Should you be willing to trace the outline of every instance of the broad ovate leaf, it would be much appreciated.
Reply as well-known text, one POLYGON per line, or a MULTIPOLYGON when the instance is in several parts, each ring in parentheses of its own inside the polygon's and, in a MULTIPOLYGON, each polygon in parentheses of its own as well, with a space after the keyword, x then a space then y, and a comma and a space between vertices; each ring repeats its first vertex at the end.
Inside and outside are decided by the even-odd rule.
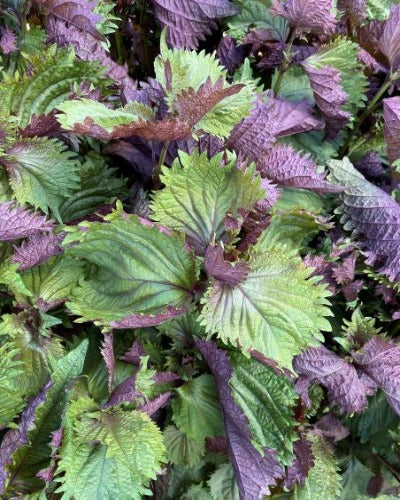
POLYGON ((292 102, 281 99, 276 99, 270 96, 257 98, 255 106, 250 115, 239 123, 233 130, 228 141, 228 146, 252 160, 257 162, 272 146, 276 142, 277 138, 312 130, 323 128, 323 123, 313 116, 311 107, 304 101, 292 102))
MULTIPOLYGON (((44 311, 46 311, 63 303, 70 295, 71 290, 77 285, 83 266, 81 262, 63 255, 59 256, 54 256, 40 265, 26 269, 18 274, 25 288, 30 294, 24 293, 17 287, 11 284, 10 287, 15 295, 21 302, 34 304, 44 311)), ((25 260, 26 265, 31 263, 25 260)))
POLYGON ((292 496, 299 500, 314 500, 317 498, 323 498, 327 500, 334 500, 338 498, 341 490, 341 479, 338 472, 339 468, 334 451, 324 439, 318 435, 310 435, 309 438, 312 444, 311 448, 314 459, 314 465, 310 470, 304 486, 296 486, 292 496))
POLYGON ((42 214, 34 212, 24 207, 15 205, 13 202, 7 202, 5 203, 0 203, 0 241, 10 241, 31 236, 44 231, 51 231, 54 225, 54 221, 48 220, 42 214))
POLYGON ((77 172, 79 164, 75 155, 66 149, 63 143, 55 139, 50 139, 45 137, 21 140, 16 142, 8 149, 3 161, 7 169, 11 186, 17 199, 21 203, 28 203, 48 214, 50 210, 59 218, 59 207, 63 200, 69 196, 78 187, 78 176, 77 172))
POLYGON ((273 7, 270 11, 275 15, 281 16, 288 20, 290 25, 299 32, 304 31, 316 33, 331 33, 334 29, 337 22, 333 14, 334 4, 333 0, 287 0, 283 2, 280 0, 272 0, 273 7))
POLYGON ((87 32, 95 38, 101 38, 101 36, 97 30, 96 25, 102 20, 102 16, 93 12, 93 10, 97 4, 97 0, 36 0, 36 3, 44 7, 47 13, 70 25, 74 26, 80 30, 87 32))
POLYGON ((293 385, 284 375, 277 375, 273 369, 252 358, 247 358, 239 354, 232 356, 233 374, 229 382, 233 397, 247 418, 252 436, 252 443, 262 455, 265 447, 275 450, 282 465, 289 465, 293 459, 293 443, 298 437, 295 431, 296 423, 294 416, 294 409, 297 398, 293 385))
POLYGON ((400 5, 392 5, 389 18, 385 23, 381 37, 380 37, 378 46, 380 50, 386 57, 389 63, 391 72, 395 71, 399 68, 400 60, 400 5))
POLYGON ((64 235, 62 234, 56 235, 50 232, 51 233, 34 234, 22 242, 20 246, 14 248, 14 253, 11 260, 12 262, 20 264, 18 271, 25 270, 41 264, 54 256, 62 254, 61 242, 63 241, 64 235))
POLYGON ((83 83, 99 87, 105 86, 107 82, 103 77, 104 71, 96 62, 77 61, 72 50, 57 50, 57 46, 52 46, 43 52, 39 61, 35 61, 29 76, 20 78, 16 75, 14 79, 6 78, 0 85, 0 113, 7 115, 15 115, 20 126, 25 127, 29 124, 31 117, 48 114, 60 103, 64 101, 70 96, 72 85, 78 86, 83 83))
POLYGON ((373 265, 380 265, 379 271, 385 274, 391 281, 398 281, 400 277, 399 228, 400 220, 400 206, 391 196, 378 187, 368 181, 356 170, 348 159, 344 157, 343 161, 333 160, 328 164, 331 174, 330 180, 344 187, 344 191, 340 196, 342 203, 339 211, 344 214, 341 219, 345 230, 352 230, 362 247, 367 258, 367 263, 373 265))
POLYGON ((245 280, 234 287, 217 282, 209 289, 203 301, 204 306, 201 316, 201 321, 210 336, 216 333, 223 342, 239 346, 245 351, 255 349, 290 370, 293 357, 308 346, 316 344, 317 339, 324 340, 320 330, 330 330, 330 325, 324 316, 330 315, 327 298, 330 294, 326 290, 324 285, 317 285, 318 278, 310 278, 311 270, 306 268, 299 257, 296 249, 280 245, 271 246, 260 240, 250 254, 248 261, 249 271, 245 280))
POLYGON ((169 49, 166 43, 165 36, 165 32, 163 32, 160 42, 160 54, 155 60, 154 67, 156 78, 166 93, 167 101, 170 105, 173 99, 184 91, 191 89, 196 91, 209 79, 212 84, 216 83, 221 77, 225 78, 227 73, 218 60, 214 55, 205 53, 205 51, 198 52, 181 49, 169 49))
POLYGON ((258 164, 258 169, 262 176, 266 177, 282 186, 297 188, 309 189, 318 193, 340 192, 341 188, 331 184, 325 180, 324 174, 317 172, 317 166, 310 156, 302 154, 289 145, 280 144, 276 144, 262 157, 258 164))
POLYGON ((57 472, 61 485, 58 491, 66 498, 74 498, 78 500, 102 498, 107 499, 117 498, 140 500, 143 495, 149 494, 148 484, 150 479, 154 479, 165 456, 165 451, 160 430, 145 413, 138 411, 125 411, 121 408, 110 408, 98 410, 95 403, 89 399, 80 398, 71 403, 66 415, 65 434, 61 451, 62 460, 58 464, 57 472))
POLYGON ((400 99, 398 96, 386 99, 383 102, 384 113, 383 114, 385 126, 384 131, 385 139, 387 147, 387 153, 388 159, 391 164, 400 158, 400 99))
POLYGON ((229 382, 233 374, 233 370, 227 354, 212 342, 200 341, 196 343, 208 364, 215 378, 220 401, 223 413, 231 460, 239 490, 240 497, 249 500, 257 500, 270 493, 269 487, 276 485, 276 479, 283 477, 283 470, 277 460, 275 451, 267 448, 263 449, 263 455, 254 447, 251 441, 252 438, 247 418, 233 397, 229 382))
POLYGON ((166 0, 153 0, 154 8, 154 12, 159 22, 168 28, 167 35, 168 42, 174 47, 197 48, 199 42, 205 39, 216 26, 215 20, 234 15, 238 10, 234 3, 229 0, 178 0, 174 1, 166 0))
POLYGON ((311 384, 318 383, 326 387, 328 391, 328 395, 331 403, 337 406, 342 413, 347 413, 360 412, 364 410, 367 404, 366 393, 366 389, 360 380, 354 366, 323 346, 310 349, 295 358, 293 366, 299 377, 296 387, 306 405, 311 407, 311 402, 308 395, 308 389, 311 384))
POLYGON ((85 321, 94 321, 104 324, 114 321, 118 321, 132 314, 155 314, 164 310, 167 306, 180 307, 190 303, 193 289, 197 279, 196 265, 193 256, 186 252, 183 240, 179 237, 161 232, 159 228, 134 216, 115 216, 110 222, 94 223, 86 223, 68 236, 66 243, 77 243, 69 248, 66 253, 95 265, 96 272, 87 276, 74 291, 72 298, 68 305, 71 311, 79 316, 85 321))
POLYGON ((367 98, 365 94, 368 88, 368 80, 364 73, 364 65, 360 63, 359 48, 358 44, 346 38, 339 37, 323 47, 305 60, 304 64, 315 69, 333 68, 339 71, 340 78, 339 82, 344 91, 347 95, 347 102, 344 104, 343 109, 353 114, 360 108, 365 106, 365 102, 367 98))
POLYGON ((364 345, 362 349, 353 355, 358 370, 363 374, 367 375, 372 382, 372 386, 379 386, 385 393, 389 403, 397 414, 400 415, 400 347, 392 341, 376 336, 364 345))
POLYGON ((132 102, 123 108, 111 109, 102 103, 87 99, 66 101, 58 105, 57 109, 64 112, 57 117, 62 127, 77 134, 87 135, 102 140, 107 140, 128 137, 136 135, 148 140, 154 140, 165 141, 185 139, 190 135, 191 130, 190 125, 174 118, 156 121, 153 111, 147 106, 138 102, 132 102))
POLYGON ((214 378, 211 375, 203 374, 186 382, 176 390, 176 397, 172 404, 173 416, 173 420, 180 430, 186 434, 191 439, 198 441, 203 441, 206 437, 210 437, 224 434, 224 428, 221 410, 216 390, 214 378))
POLYGON ((340 71, 333 67, 325 66, 322 68, 316 68, 304 63, 304 67, 308 75, 313 92, 315 101, 318 108, 325 121, 327 134, 331 138, 335 138, 342 129, 349 121, 351 114, 347 111, 345 111, 344 106, 347 102, 348 97, 341 84, 341 76, 340 71))
POLYGON ((180 151, 179 157, 173 164, 171 169, 163 167, 161 180, 165 187, 153 194, 153 201, 151 206, 154 220, 172 229, 183 232, 187 235, 189 241, 199 253, 203 253, 208 244, 216 239, 222 239, 226 233, 224 221, 228 214, 234 217, 238 216, 240 210, 247 211, 251 209, 257 201, 263 199, 264 191, 260 188, 261 180, 255 176, 254 168, 243 170, 238 168, 235 156, 231 157, 227 164, 222 165, 223 152, 208 160, 206 153, 200 155, 195 151, 191 156, 180 151))

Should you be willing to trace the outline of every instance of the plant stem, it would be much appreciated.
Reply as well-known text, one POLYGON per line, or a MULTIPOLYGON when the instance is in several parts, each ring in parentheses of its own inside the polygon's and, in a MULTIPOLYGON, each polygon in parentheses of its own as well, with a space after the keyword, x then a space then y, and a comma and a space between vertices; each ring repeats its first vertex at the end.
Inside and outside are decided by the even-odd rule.
POLYGON ((346 153, 348 149, 352 139, 361 126, 365 120, 375 109, 381 98, 393 82, 397 77, 397 73, 388 75, 384 82, 369 104, 364 110, 358 119, 353 128, 350 132, 348 136, 339 153, 339 157, 342 158, 346 153))
POLYGON ((400 482, 400 475, 398 471, 391 466, 392 465, 380 456, 381 455, 376 454, 375 456, 391 473, 396 479, 396 480, 400 482))
POLYGON ((165 141, 162 148, 157 166, 156 167, 153 174, 153 182, 157 187, 160 183, 160 179, 161 169, 164 163, 168 149, 170 142, 171 141, 165 141))
POLYGON ((280 67, 277 79, 274 86, 273 91, 275 96, 277 95, 281 85, 284 75, 289 67, 291 62, 291 48, 292 50, 293 43, 296 37, 296 30, 293 30, 287 43, 286 52, 286 59, 282 64, 280 67))

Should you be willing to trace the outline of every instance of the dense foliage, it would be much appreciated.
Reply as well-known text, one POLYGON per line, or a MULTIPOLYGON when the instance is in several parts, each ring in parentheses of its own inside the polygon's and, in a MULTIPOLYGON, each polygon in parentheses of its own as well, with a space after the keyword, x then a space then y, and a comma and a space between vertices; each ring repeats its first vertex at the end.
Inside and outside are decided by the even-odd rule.
POLYGON ((399 499, 400 495, 400 144, 400 2, 382 0, 114 0, 0 0, 0 498, 136 500, 149 495, 160 500, 257 500, 265 498, 321 500, 399 499))

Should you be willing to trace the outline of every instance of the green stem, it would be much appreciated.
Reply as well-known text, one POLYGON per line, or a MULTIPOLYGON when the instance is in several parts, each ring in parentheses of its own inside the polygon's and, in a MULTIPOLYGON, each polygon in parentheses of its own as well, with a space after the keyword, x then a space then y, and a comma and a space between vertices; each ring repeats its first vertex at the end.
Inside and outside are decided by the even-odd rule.
POLYGON ((291 61, 291 51, 294 41, 296 37, 296 30, 293 30, 287 43, 286 52, 286 59, 282 64, 280 67, 277 79, 274 86, 273 91, 275 96, 278 94, 284 75, 288 69, 290 65, 291 61))
POLYGON ((387 76, 386 80, 382 85, 369 104, 364 110, 358 119, 353 128, 350 132, 339 153, 339 157, 342 158, 346 153, 348 149, 352 139, 358 131, 365 120, 375 109, 379 102, 381 98, 393 82, 397 77, 397 73, 395 73, 387 76))
POLYGON ((170 142, 171 141, 165 141, 162 148, 157 166, 156 167, 153 174, 153 181, 156 187, 160 185, 160 181, 161 169, 165 161, 166 156, 170 142))

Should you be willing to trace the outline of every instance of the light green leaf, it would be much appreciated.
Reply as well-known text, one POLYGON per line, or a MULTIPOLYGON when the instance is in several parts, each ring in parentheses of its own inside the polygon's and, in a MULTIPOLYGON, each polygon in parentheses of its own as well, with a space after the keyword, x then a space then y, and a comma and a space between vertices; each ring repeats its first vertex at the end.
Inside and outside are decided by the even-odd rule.
POLYGON ((309 437, 312 442, 312 451, 314 458, 314 465, 310 470, 307 478, 303 487, 296 486, 292 497, 297 500, 315 500, 320 498, 326 500, 334 500, 339 497, 341 488, 341 479, 338 473, 338 466, 333 452, 321 437, 309 437))
POLYGON ((295 250, 282 246, 263 249, 262 244, 255 246, 249 257, 248 263, 250 270, 246 279, 234 288, 217 282, 209 289, 203 301, 202 322, 210 336, 216 333, 223 342, 239 345, 244 352, 250 349, 256 349, 267 357, 273 359, 282 366, 292 369, 292 358, 308 346, 317 345, 317 341, 325 339, 319 330, 330 331, 331 326, 324 316, 330 315, 327 298, 330 294, 326 289, 326 285, 317 285, 318 278, 310 277, 312 269, 306 268, 295 250))
POLYGON ((251 110, 254 99, 254 93, 250 85, 245 82, 245 86, 238 92, 230 96, 223 99, 217 104, 199 121, 194 126, 194 132, 207 133, 223 139, 228 138, 234 127, 244 118, 249 115, 251 110))
POLYGON ((166 31, 164 30, 161 37, 160 44, 160 54, 156 59, 154 63, 154 68, 157 81, 161 84, 167 94, 167 103, 172 104, 173 99, 183 91, 191 88, 196 91, 209 77, 214 84, 221 77, 226 78, 227 73, 219 61, 214 55, 205 53, 205 51, 198 52, 181 49, 169 49, 166 42, 166 31))
POLYGON ((290 465, 293 459, 293 443, 298 437, 295 431, 296 423, 294 416, 294 408, 296 404, 297 398, 293 385, 285 376, 279 376, 270 368, 251 358, 247 359, 242 354, 232 355, 233 375, 229 382, 233 396, 247 418, 252 436, 252 444, 263 454, 266 447, 276 450, 282 465, 290 465))
POLYGON ((239 500, 239 494, 237 484, 232 466, 230 463, 219 465, 219 467, 216 470, 211 476, 208 482, 209 487, 211 492, 211 496, 212 500, 239 500))
POLYGON ((7 426, 24 407, 24 400, 18 386, 18 379, 23 373, 23 362, 17 358, 21 351, 15 346, 7 342, 0 346, 0 426, 7 426))
POLYGON ((292 210, 283 212, 278 212, 273 215, 267 230, 265 230, 259 239, 259 245, 264 248, 273 247, 280 244, 285 244, 289 247, 300 250, 304 242, 313 238, 319 231, 326 231, 333 228, 333 225, 329 223, 323 218, 314 213, 303 210, 293 209, 292 210))
POLYGON ((185 433, 173 426, 167 426, 164 431, 164 441, 168 456, 169 461, 176 465, 184 465, 191 467, 199 463, 205 452, 205 447, 204 440, 198 440, 189 438, 185 433))
POLYGON ((65 418, 63 445, 60 454, 61 458, 57 470, 57 480, 61 485, 57 492, 62 493, 62 499, 87 500, 105 499, 138 500, 148 492, 147 486, 150 479, 154 477, 164 457, 164 450, 161 433, 147 415, 141 412, 125 412, 121 409, 112 409, 99 411, 97 406, 90 398, 80 398, 71 402, 65 418))
POLYGON ((82 99, 80 100, 71 100, 63 102, 57 105, 57 109, 63 112, 63 114, 59 114, 57 118, 63 128, 67 130, 73 129, 76 123, 83 123, 88 116, 94 123, 109 132, 116 126, 121 125, 128 125, 141 119, 150 121, 154 120, 154 114, 151 109, 143 104, 136 102, 131 102, 125 108, 111 109, 104 104, 90 99, 82 99))
POLYGON ((287 188, 283 188, 281 192, 281 196, 271 210, 275 213, 290 211, 296 209, 300 209, 319 214, 324 212, 325 205, 324 204, 324 199, 316 193, 305 189, 287 188))
POLYGON ((7 151, 7 155, 4 160, 6 164, 12 189, 17 200, 21 203, 29 203, 36 208, 40 208, 43 212, 48 213, 49 208, 59 217, 58 209, 63 200, 70 196, 77 187, 79 178, 77 173, 79 165, 74 154, 67 150, 64 144, 57 139, 41 138, 26 139, 15 142, 7 151))
POLYGON ((224 425, 218 396, 216 390, 214 378, 211 375, 203 374, 186 382, 176 390, 177 396, 173 401, 172 405, 173 415, 173 420, 180 430, 186 434, 190 440, 191 439, 202 441, 207 437, 224 434, 224 425))
MULTIPOLYGON (((303 99, 306 99, 313 104, 314 98, 309 79, 304 69, 299 65, 296 66, 291 66, 285 73, 279 87, 278 95, 290 101, 297 102, 303 99)), ((279 75, 279 70, 276 70, 272 78, 271 87, 273 88, 279 75)))
MULTIPOLYGON (((192 89, 196 92, 209 78, 214 85, 220 78, 224 80, 223 89, 231 87, 226 79, 227 73, 214 54, 207 54, 203 51, 199 52, 180 49, 169 49, 166 43, 164 30, 161 39, 161 54, 155 61, 154 66, 157 79, 162 86, 166 94, 166 100, 172 112, 174 108, 174 101, 184 91, 192 89)), ((223 99, 204 115, 194 128, 195 130, 212 134, 218 137, 227 138, 235 125, 250 113, 254 99, 253 85, 243 82, 244 86, 239 92, 223 99)))
MULTIPOLYGON (((132 499, 138 499, 151 492, 148 488, 149 481, 156 478, 156 474, 165 458, 165 450, 160 430, 147 414, 139 411, 125 411, 121 408, 110 408, 110 409, 87 413, 80 418, 74 425, 74 438, 79 442, 92 445, 93 441, 97 441, 107 449, 103 458, 108 459, 107 468, 113 485, 117 485, 117 493, 109 488, 109 495, 101 498, 111 498, 132 499)), ((85 478, 92 471, 84 471, 85 478)), ((93 500, 100 497, 93 495, 93 500)), ((101 473, 97 468, 97 476, 101 473)))
POLYGON ((41 388, 50 377, 52 368, 56 363, 64 354, 63 348, 60 342, 57 338, 49 338, 49 333, 45 325, 43 325, 43 318, 36 310, 28 309, 18 314, 5 314, 1 317, 0 330, 0 334, 5 340, 5 344, 10 349, 17 349, 18 353, 15 359, 21 363, 22 372, 16 380, 15 386, 19 393, 26 399, 37 394, 41 388))
POLYGON ((374 20, 385 21, 389 16, 392 5, 398 3, 398 0, 392 1, 394 0, 367 0, 366 4, 366 8, 369 20, 374 20))
MULTIPOLYGON (((40 265, 19 273, 19 275, 25 287, 29 292, 29 302, 36 304, 39 302, 55 305, 67 299, 70 295, 72 289, 77 285, 83 267, 83 263, 63 255, 53 257, 44 263, 40 265)), ((19 288, 10 287, 19 299, 26 302, 26 295, 20 293, 19 288)))
POLYGON ((186 252, 182 239, 174 235, 170 236, 159 230, 156 226, 150 227, 141 223, 136 216, 113 216, 113 221, 101 223, 84 223, 87 229, 73 228, 64 243, 76 242, 78 244, 67 249, 67 254, 94 264, 93 273, 87 276, 74 291, 68 306, 73 313, 81 317, 83 321, 88 320, 104 324, 121 319, 131 314, 147 313, 152 314, 163 311, 167 306, 180 307, 191 304, 192 290, 197 280, 197 266, 193 256, 186 252))
POLYGON ((199 252, 203 251, 210 241, 223 238, 225 231, 224 220, 228 213, 234 217, 238 215, 238 209, 250 210, 256 202, 265 196, 264 190, 260 188, 260 178, 255 176, 255 172, 253 168, 244 171, 237 168, 236 159, 233 155, 227 165, 221 166, 223 154, 218 154, 209 160, 205 154, 194 153, 190 155, 180 152, 179 159, 175 160, 171 169, 164 168, 161 180, 166 188, 154 193, 151 208, 153 212, 153 219, 175 230, 184 232, 199 252))

